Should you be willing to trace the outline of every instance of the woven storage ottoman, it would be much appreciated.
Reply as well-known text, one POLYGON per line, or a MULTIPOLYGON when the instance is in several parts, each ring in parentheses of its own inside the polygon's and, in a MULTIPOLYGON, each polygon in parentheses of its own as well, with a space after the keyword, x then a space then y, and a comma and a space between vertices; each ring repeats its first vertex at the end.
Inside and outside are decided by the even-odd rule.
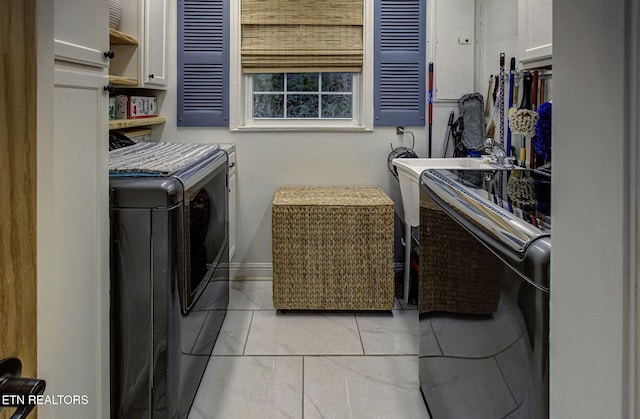
POLYGON ((278 189, 273 200, 272 220, 273 276, 273 301, 275 309, 364 310, 392 310, 394 305, 393 234, 393 202, 379 187, 301 187, 287 186, 278 189))

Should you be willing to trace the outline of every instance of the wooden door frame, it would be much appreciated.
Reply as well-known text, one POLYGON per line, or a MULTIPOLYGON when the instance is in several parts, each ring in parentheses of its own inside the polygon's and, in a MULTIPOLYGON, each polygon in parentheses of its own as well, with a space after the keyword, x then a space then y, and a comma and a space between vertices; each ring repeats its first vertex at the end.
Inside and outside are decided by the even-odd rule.
MULTIPOLYGON (((36 261, 37 236, 36 232, 37 216, 37 169, 37 133, 37 105, 36 94, 37 66, 35 28, 35 0, 14 1, 4 0, 0 3, 0 37, 3 41, 0 45, 0 93, 0 223, 0 358, 17 357, 23 362, 22 377, 37 377, 36 284, 37 280, 36 261)), ((9 416, 9 409, 4 409, 0 417, 9 416)))

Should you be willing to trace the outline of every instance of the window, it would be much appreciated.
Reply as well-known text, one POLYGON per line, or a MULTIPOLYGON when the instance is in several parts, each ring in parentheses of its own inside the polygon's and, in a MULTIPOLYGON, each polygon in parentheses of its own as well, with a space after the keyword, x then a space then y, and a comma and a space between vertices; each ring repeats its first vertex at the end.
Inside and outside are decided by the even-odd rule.
POLYGON ((295 118, 324 119, 351 119, 353 115, 352 73, 337 72, 333 73, 271 73, 253 74, 253 86, 252 113, 253 119, 295 118))
POLYGON ((373 128, 373 55, 362 51, 373 51, 373 0, 312 0, 307 2, 290 0, 244 0, 241 4, 231 2, 231 67, 230 72, 231 90, 243 93, 230 96, 230 128, 240 130, 282 129, 305 130, 313 129, 336 130, 348 129, 364 130, 373 128))
MULTIPOLYGON (((230 128, 240 130, 314 130, 362 130, 374 126, 365 127, 363 115, 367 112, 365 102, 369 107, 369 116, 372 117, 373 100, 372 89, 362 94, 363 73, 337 72, 307 72, 285 73, 263 73, 237 74, 238 91, 242 90, 242 94, 230 96, 230 128), (368 98, 366 103, 363 96, 368 98)), ((231 77, 233 87, 234 77, 231 77)))

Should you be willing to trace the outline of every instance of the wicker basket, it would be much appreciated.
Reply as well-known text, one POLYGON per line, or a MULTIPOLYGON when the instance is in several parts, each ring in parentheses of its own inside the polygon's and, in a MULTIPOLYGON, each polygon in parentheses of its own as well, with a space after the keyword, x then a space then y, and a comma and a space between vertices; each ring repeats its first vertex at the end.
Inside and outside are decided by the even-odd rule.
POLYGON ((275 194, 272 212, 273 288, 273 301, 275 309, 364 310, 392 310, 394 305, 393 238, 393 201, 378 187, 294 187, 280 187, 275 194))
POLYGON ((434 204, 421 198, 420 219, 419 280, 419 299, 418 308, 420 313, 440 311, 471 314, 487 314, 495 312, 499 304, 503 266, 498 259, 475 238, 434 204))

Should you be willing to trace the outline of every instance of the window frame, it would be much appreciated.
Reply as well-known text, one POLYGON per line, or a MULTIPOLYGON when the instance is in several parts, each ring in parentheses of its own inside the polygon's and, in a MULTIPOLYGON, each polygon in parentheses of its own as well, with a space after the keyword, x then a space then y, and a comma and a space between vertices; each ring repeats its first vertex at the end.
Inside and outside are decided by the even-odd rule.
POLYGON ((358 131, 369 132, 373 131, 374 109, 374 0, 364 0, 363 44, 364 48, 362 72, 353 74, 353 114, 351 119, 296 118, 292 119, 254 119, 252 115, 253 111, 253 79, 252 74, 242 72, 240 43, 241 39, 241 9, 240 2, 230 2, 230 49, 229 76, 230 92, 240 92, 240 94, 231 94, 229 98, 229 127, 231 131, 256 131, 271 130, 294 131, 304 130, 333 131, 358 131))

